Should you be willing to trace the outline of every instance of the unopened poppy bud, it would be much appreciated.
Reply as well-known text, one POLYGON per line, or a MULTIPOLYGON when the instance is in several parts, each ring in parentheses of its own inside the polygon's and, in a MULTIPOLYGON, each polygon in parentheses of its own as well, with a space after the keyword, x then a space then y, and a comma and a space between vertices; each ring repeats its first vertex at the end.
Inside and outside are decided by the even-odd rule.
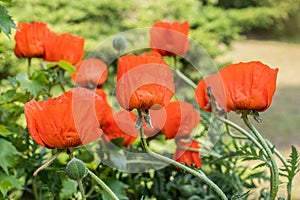
POLYGON ((124 38, 126 37, 120 36, 116 36, 115 38, 114 36, 112 43, 113 41, 113 47, 116 51, 121 52, 126 49, 127 43, 126 39, 124 38))
POLYGON ((184 197, 189 197, 193 195, 197 189, 196 189, 191 185, 182 185, 180 188, 180 194, 184 197))
POLYGON ((76 158, 73 158, 67 165, 66 169, 66 173, 69 178, 77 181, 82 179, 86 175, 87 169, 84 163, 80 160, 76 158))

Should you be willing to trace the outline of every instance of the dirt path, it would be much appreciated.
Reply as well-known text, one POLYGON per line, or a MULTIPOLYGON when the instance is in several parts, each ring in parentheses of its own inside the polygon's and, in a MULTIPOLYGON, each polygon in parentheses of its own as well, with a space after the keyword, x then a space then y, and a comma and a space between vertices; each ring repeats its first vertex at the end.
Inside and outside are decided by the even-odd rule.
MULTIPOLYGON (((247 40, 247 41, 234 42, 232 45, 232 50, 226 54, 218 58, 217 61, 229 61, 236 62, 258 60, 268 65, 273 68, 277 67, 279 70, 277 82, 277 88, 271 107, 261 115, 264 121, 262 125, 258 127, 264 135, 266 137, 281 150, 281 151, 286 159, 290 151, 290 146, 293 145, 297 147, 298 151, 300 151, 300 45, 266 41, 247 40)), ((299 173, 294 181, 295 185, 294 184, 293 199, 300 199, 300 175, 299 173)), ((240 120, 236 115, 232 114, 231 116, 235 122, 240 120)), ((285 187, 280 187, 280 193, 285 195, 285 187)))

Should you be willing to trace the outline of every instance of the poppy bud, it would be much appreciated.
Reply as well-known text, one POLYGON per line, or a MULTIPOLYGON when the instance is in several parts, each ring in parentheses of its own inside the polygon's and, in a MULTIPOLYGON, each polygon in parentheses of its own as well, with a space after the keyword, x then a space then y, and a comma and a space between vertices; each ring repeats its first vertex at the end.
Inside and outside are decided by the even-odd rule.
POLYGON ((77 181, 83 179, 85 177, 87 170, 87 169, 84 163, 80 160, 76 158, 73 158, 67 165, 66 169, 66 173, 69 178, 77 181))
POLYGON ((127 43, 125 37, 121 36, 117 36, 113 38, 113 47, 116 51, 121 52, 126 49, 127 43))

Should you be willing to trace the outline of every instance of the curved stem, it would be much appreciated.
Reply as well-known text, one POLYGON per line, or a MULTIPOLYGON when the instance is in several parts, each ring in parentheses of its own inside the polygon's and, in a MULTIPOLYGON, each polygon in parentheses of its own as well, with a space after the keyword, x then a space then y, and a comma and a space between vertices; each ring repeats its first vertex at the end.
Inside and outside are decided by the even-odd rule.
POLYGON ((113 200, 119 200, 119 199, 116 195, 102 180, 91 171, 88 169, 87 168, 88 174, 90 174, 93 179, 106 191, 111 198, 113 200))
POLYGON ((178 69, 175 70, 175 71, 178 76, 192 87, 194 88, 192 89, 196 89, 197 85, 190 79, 185 75, 178 69))
MULTIPOLYGON (((225 125, 226 131, 232 138, 239 139, 243 139, 241 140, 248 139, 248 137, 234 134, 235 133, 232 133, 230 129, 228 124, 226 122, 225 125)), ((227 117, 225 114, 225 118, 227 121, 227 117)))
POLYGON ((261 145, 266 152, 268 157, 269 158, 271 163, 270 168, 271 177, 270 188, 270 195, 272 200, 274 200, 276 197, 278 191, 279 179, 279 174, 277 164, 271 151, 271 150, 268 145, 264 138, 261 135, 251 122, 248 117, 248 113, 247 112, 243 112, 242 114, 242 118, 244 122, 254 134, 261 145))
POLYGON ((144 135, 143 127, 141 125, 140 129, 140 133, 142 145, 145 151, 151 156, 155 158, 168 164, 171 164, 197 177, 215 191, 219 197, 223 200, 227 200, 227 198, 226 196, 220 188, 213 182, 202 172, 201 173, 190 168, 174 160, 156 153, 154 152, 148 147, 145 136, 144 135))
MULTIPOLYGON (((249 133, 238 125, 231 121, 224 118, 222 118, 218 116, 216 116, 218 120, 219 120, 227 125, 228 125, 235 129, 244 135, 246 136, 244 137, 248 139, 252 141, 258 148, 262 149, 262 147, 258 141, 249 133)), ((286 161, 281 154, 276 148, 274 148, 274 152, 276 156, 277 156, 285 167, 287 166, 287 162, 286 161)), ((267 140, 265 140, 270 148, 272 148, 272 147, 271 143, 267 140)), ((233 136, 229 134, 229 135, 237 139, 243 139, 245 138, 241 136, 238 137, 242 137, 243 138, 234 137, 236 135, 233 135, 233 136)), ((266 154, 265 149, 264 152, 265 156, 266 154)))
POLYGON ((33 174, 33 176, 36 176, 38 173, 39 172, 47 167, 51 164, 53 160, 55 160, 62 151, 64 151, 64 149, 60 149, 51 157, 40 167, 36 170, 35 171, 33 174))
MULTIPOLYGON (((259 148, 262 149, 262 148, 261 144, 257 141, 255 137, 254 137, 248 132, 236 124, 231 121, 224 118, 220 117, 216 115, 217 119, 224 123, 229 125, 230 126, 234 128, 244 135, 253 143, 259 148)), ((264 149, 264 155, 267 155, 264 149)))
POLYGON ((192 87, 194 88, 192 89, 196 89, 197 85, 189 78, 180 71, 177 65, 177 57, 175 56, 173 56, 174 66, 175 71, 178 76, 188 84, 192 87))
POLYGON ((86 200, 86 198, 84 190, 83 185, 81 180, 78 180, 77 182, 79 187, 82 198, 82 200, 86 200))

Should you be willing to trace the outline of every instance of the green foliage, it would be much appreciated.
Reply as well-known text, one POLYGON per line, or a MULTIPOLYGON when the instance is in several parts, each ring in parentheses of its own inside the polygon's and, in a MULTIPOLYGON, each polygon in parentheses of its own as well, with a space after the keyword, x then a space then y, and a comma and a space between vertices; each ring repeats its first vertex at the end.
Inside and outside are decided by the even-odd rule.
MULTIPOLYGON (((140 1, 132 0, 124 2, 120 0, 91 0, 83 2, 79 1, 54 0, 50 2, 46 0, 29 0, 25 2, 16 1, 6 6, 15 20, 28 22, 37 21, 44 21, 57 33, 67 32, 84 37, 86 55, 100 43, 115 34, 134 28, 149 27, 157 20, 181 21, 188 20, 191 28, 189 36, 202 46, 213 58, 223 53, 232 41, 241 38, 240 33, 262 28, 267 29, 273 26, 280 21, 286 12, 296 14, 297 9, 290 11, 293 7, 285 4, 284 12, 272 6, 268 0, 262 1, 234 1, 232 5, 222 5, 226 1, 202 1, 190 0, 179 2, 175 0, 161 1, 140 1), (226 10, 221 7, 228 7, 233 8, 226 10)), ((13 54, 14 41, 3 41, 0 36, 1 43, 0 48, 0 86, 0 189, 1 193, 0 198, 15 199, 32 199, 37 196, 41 199, 74 199, 78 197, 78 187, 77 183, 68 179, 64 170, 68 160, 68 155, 63 155, 54 161, 52 165, 40 172, 36 177, 32 177, 33 172, 43 163, 55 152, 41 147, 32 140, 26 128, 24 112, 24 104, 32 99, 42 100, 51 97, 57 96, 67 89, 75 87, 70 77, 75 68, 64 60, 57 63, 46 63, 37 59, 32 59, 30 68, 26 68, 26 59, 17 59, 13 54)), ((96 143, 97 156, 85 148, 75 148, 76 157, 84 161, 88 168, 92 169, 121 199, 191 199, 218 199, 214 191, 196 178, 171 166, 159 170, 133 174, 120 171, 101 164, 94 164, 103 161, 119 168, 125 168, 126 158, 122 150, 108 151, 105 145, 96 143)), ((269 179, 263 170, 270 163, 265 157, 264 152, 245 142, 237 142, 226 136, 226 132, 220 128, 220 123, 211 124, 211 114, 201 111, 202 129, 194 135, 200 140, 204 138, 215 145, 211 151, 203 156, 203 165, 201 169, 232 199, 247 199, 251 191, 261 189, 260 185, 269 179), (241 161, 254 161, 253 167, 246 165, 241 161), (220 138, 214 136, 222 134, 220 138)), ((282 170, 282 175, 288 178, 289 187, 294 177, 299 171, 299 154, 293 146, 287 167, 282 170)), ((93 181, 89 175, 83 179, 84 188, 91 199, 109 199, 108 194, 93 181)), ((0 26, 7 35, 11 34, 11 29, 15 27, 11 18, 1 5, 0 10, 1 21, 0 26)), ((183 59, 178 59, 179 69, 194 80, 200 80, 190 69, 189 64, 183 59)), ((108 68, 110 76, 105 89, 114 88, 116 69, 116 60, 108 68)), ((134 152, 141 152, 143 148, 137 143, 129 149, 134 152)), ((261 198, 269 198, 268 192, 262 189, 260 193, 261 198)), ((121 147, 124 141, 122 139, 113 141, 116 146, 121 147)), ((158 143, 163 146, 164 137, 157 137, 158 143)), ((112 57, 111 52, 99 52, 107 57, 112 57)), ((170 152, 159 152, 171 157, 170 152)), ((194 55, 199 61, 202 55, 194 55)), ((122 49, 124 45, 117 44, 118 48, 122 49)), ((128 46, 132 38, 128 38, 128 46)), ((11 0, 1 0, 7 3, 11 0)))
MULTIPOLYGON (((6 196, 8 191, 12 189, 17 189, 21 190, 23 185, 21 181, 15 177, 14 176, 10 176, 6 174, 0 173, 0 190, 2 194, 3 198, 4 197, 6 196)), ((1 194, 0 196, 1 198, 1 194)))
MULTIPOLYGON (((8 13, 6 9, 6 8, 1 5, 0 6, 0 32, 3 31, 6 35, 8 38, 11 33, 11 29, 15 29, 17 28, 14 22, 11 17, 8 13)), ((9 2, 11 1, 6 1, 9 2)))
POLYGON ((14 161, 14 157, 18 154, 18 152, 14 146, 9 142, 3 139, 0 139, 0 150, 1 148, 0 157, 1 157, 0 162, 0 167, 4 170, 6 174, 10 174, 8 172, 8 166, 13 166, 14 161))
POLYGON ((44 87, 47 82, 47 77, 46 79, 45 75, 40 72, 37 71, 32 74, 32 78, 30 81, 27 74, 25 73, 19 73, 16 77, 17 82, 20 84, 22 90, 32 93, 34 98, 38 98, 37 97, 39 93, 44 87))

